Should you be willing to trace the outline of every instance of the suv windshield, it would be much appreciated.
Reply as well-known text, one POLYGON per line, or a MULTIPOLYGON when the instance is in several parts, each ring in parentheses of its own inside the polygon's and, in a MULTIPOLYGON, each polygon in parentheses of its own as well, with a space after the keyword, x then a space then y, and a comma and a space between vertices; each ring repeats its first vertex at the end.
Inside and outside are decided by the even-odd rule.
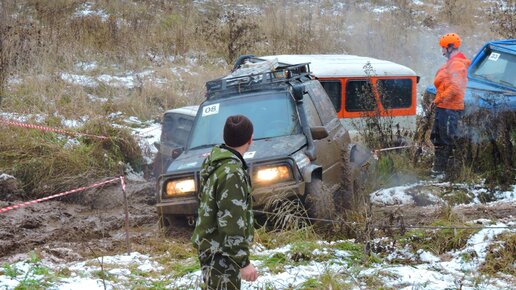
POLYGON ((205 146, 210 146, 223 143, 223 127, 228 116, 239 114, 247 116, 253 123, 254 131, 253 140, 283 136, 297 134, 301 134, 301 129, 293 100, 288 93, 282 92, 269 93, 258 95, 254 94, 225 99, 219 99, 215 101, 205 102, 200 108, 201 111, 196 119, 191 136, 189 148, 192 149, 205 146))
POLYGON ((471 74, 475 77, 486 80, 506 86, 515 87, 516 89, 516 55, 512 55, 504 52, 496 51, 491 51, 491 53, 486 55, 477 66, 473 68, 471 74))

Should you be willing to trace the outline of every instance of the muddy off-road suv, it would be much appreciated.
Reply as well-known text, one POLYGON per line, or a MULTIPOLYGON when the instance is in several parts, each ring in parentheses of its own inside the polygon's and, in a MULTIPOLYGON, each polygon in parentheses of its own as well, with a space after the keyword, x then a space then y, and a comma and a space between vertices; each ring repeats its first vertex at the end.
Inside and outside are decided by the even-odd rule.
POLYGON ((187 218, 192 223, 198 207, 199 178, 202 162, 209 154, 213 146, 223 143, 223 127, 227 117, 236 114, 246 115, 254 124, 253 144, 243 157, 248 164, 253 188, 254 209, 262 209, 273 198, 279 197, 302 201, 311 216, 319 218, 329 218, 343 205, 348 202, 353 190, 352 168, 358 166, 357 162, 351 163, 349 153, 352 149, 348 132, 341 124, 330 100, 320 83, 310 75, 309 64, 286 65, 263 60, 257 62, 240 67, 226 77, 207 82, 206 100, 201 104, 193 125, 185 150, 171 163, 166 172, 158 180, 157 206, 162 226, 169 226, 179 218, 187 218))

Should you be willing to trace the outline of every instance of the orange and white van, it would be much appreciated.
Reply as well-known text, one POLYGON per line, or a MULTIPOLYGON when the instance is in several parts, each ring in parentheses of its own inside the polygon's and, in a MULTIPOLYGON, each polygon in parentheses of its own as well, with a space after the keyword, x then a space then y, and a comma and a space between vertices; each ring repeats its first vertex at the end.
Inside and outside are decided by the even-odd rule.
POLYGON ((405 135, 405 133, 413 133, 416 129, 416 88, 419 78, 413 70, 405 66, 392 62, 373 58, 350 55, 273 55, 258 58, 290 64, 310 63, 310 71, 319 80, 331 99, 341 121, 353 137, 359 136, 360 131, 367 127, 373 118, 378 118, 383 126, 392 126, 392 131, 405 135))

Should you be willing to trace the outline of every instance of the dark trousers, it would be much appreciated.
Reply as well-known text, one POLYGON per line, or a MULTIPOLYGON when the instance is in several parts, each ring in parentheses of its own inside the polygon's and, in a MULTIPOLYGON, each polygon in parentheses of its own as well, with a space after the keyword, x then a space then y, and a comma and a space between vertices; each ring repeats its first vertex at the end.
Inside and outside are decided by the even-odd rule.
POLYGON ((462 117, 463 111, 461 110, 455 110, 440 108, 437 107, 436 110, 435 119, 431 134, 431 140, 434 146, 453 146, 458 134, 458 120, 462 117))
POLYGON ((201 256, 199 257, 201 264, 203 289, 213 290, 226 289, 240 289, 241 285, 241 281, 239 268, 235 264, 231 262, 231 259, 220 254, 205 257, 201 256))
POLYGON ((445 171, 448 167, 448 160, 452 154, 458 135, 458 122, 464 112, 461 110, 453 110, 441 108, 436 108, 436 111, 434 123, 431 134, 431 141, 434 145, 435 151, 435 157, 433 170, 439 172, 445 171))

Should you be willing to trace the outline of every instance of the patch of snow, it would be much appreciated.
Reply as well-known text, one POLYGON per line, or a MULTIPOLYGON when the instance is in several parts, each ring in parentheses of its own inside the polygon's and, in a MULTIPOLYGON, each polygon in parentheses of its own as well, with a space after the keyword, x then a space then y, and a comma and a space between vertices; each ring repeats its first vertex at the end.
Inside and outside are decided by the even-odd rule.
POLYGON ((422 249, 419 249, 417 252, 421 261, 424 262, 433 263, 431 262, 436 262, 440 261, 440 258, 437 257, 431 253, 426 251, 422 249))
MULTIPOLYGON (((370 194, 370 199, 373 204, 382 206, 383 205, 409 205, 415 203, 415 198, 424 199, 430 203, 439 203, 443 202, 441 198, 435 195, 435 191, 440 192, 444 188, 452 187, 472 195, 473 199, 472 204, 480 204, 481 200, 478 198, 483 194, 490 194, 490 190, 484 187, 483 183, 479 184, 471 185, 459 183, 442 182, 434 181, 420 181, 416 183, 381 189, 370 194)), ((512 190, 506 191, 496 191, 492 193, 493 197, 498 201, 508 202, 512 202, 516 201, 516 185, 512 185, 512 190)))
POLYGON ((66 144, 65 142, 64 148, 70 148, 80 145, 80 143, 77 139, 73 138, 68 138, 66 144))
MULTIPOLYGON (((266 256, 273 256, 274 254, 281 253, 285 254, 291 251, 292 246, 290 244, 279 248, 272 249, 253 252, 257 255, 266 256)), ((258 248, 254 248, 256 249, 260 249, 259 246, 258 248)))
POLYGON ((134 128, 132 129, 142 151, 143 156, 145 160, 146 164, 150 164, 153 162, 153 158, 158 151, 158 150, 154 144, 159 143, 161 135, 161 123, 154 123, 145 128, 134 128))
POLYGON ((15 177, 7 174, 6 173, 2 173, 1 175, 0 173, 0 181, 3 181, 11 179, 15 179, 15 177))
MULTIPOLYGON (((87 278, 80 278, 74 277, 72 278, 65 278, 60 281, 60 284, 57 289, 62 290, 73 290, 80 289, 103 290, 105 289, 104 284, 104 282, 111 286, 111 283, 108 281, 103 281, 99 279, 87 278)), ((109 288, 107 289, 111 289, 113 288, 109 288)))
POLYGON ((393 6, 388 6, 384 7, 381 7, 375 8, 371 11, 374 13, 379 14, 389 12, 397 9, 397 7, 393 6))
POLYGON ((66 73, 60 73, 60 78, 64 81, 77 85, 88 87, 97 87, 98 85, 97 81, 92 77, 81 75, 72 74, 66 73))
POLYGON ((81 5, 81 6, 74 14, 75 17, 97 16, 99 17, 104 21, 108 20, 109 14, 103 10, 99 9, 100 10, 93 10, 93 6, 94 4, 90 2, 87 2, 81 5))
POLYGON ((373 204, 382 205, 388 205, 409 204, 415 203, 412 197, 406 193, 406 190, 412 187, 412 184, 407 186, 401 186, 384 189, 379 190, 370 194, 370 199, 373 204))
POLYGON ((97 69, 98 66, 96 61, 92 61, 94 62, 80 62, 75 65, 76 68, 85 71, 91 71, 97 69))
POLYGON ((139 182, 145 182, 144 173, 142 172, 135 172, 129 164, 126 164, 126 169, 125 176, 127 180, 139 182))
POLYGON ((38 123, 39 123, 43 122, 46 118, 46 116, 41 114, 23 114, 4 112, 0 112, 0 117, 4 119, 16 121, 21 122, 26 122, 29 120, 33 120, 38 123))
POLYGON ((91 94, 87 94, 87 96, 90 101, 95 102, 105 103, 110 99, 106 98, 101 98, 91 94))
POLYGON ((97 79, 102 82, 106 84, 117 88, 121 88, 123 87, 131 89, 135 87, 135 77, 131 75, 129 76, 121 77, 108 75, 106 74, 102 74, 104 75, 100 75, 97 79))
POLYGON ((12 85, 17 85, 22 84, 23 80, 17 77, 11 76, 7 78, 7 84, 12 85))

